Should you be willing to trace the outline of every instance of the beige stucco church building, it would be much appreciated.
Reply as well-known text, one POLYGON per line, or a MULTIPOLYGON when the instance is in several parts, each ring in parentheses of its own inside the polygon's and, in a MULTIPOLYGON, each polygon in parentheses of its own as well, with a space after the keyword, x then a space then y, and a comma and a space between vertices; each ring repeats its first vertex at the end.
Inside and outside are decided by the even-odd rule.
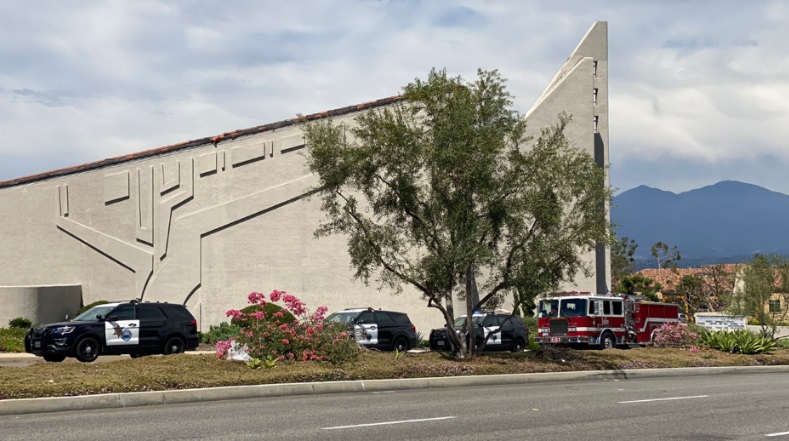
MULTIPOLYGON (((371 307, 406 311, 423 336, 444 322, 438 310, 430 309, 414 290, 395 295, 353 280, 344 238, 336 236, 315 240, 312 235, 322 217, 319 198, 309 198, 306 191, 317 182, 305 169, 305 143, 295 119, 274 123, 40 174, 0 182, 0 328, 14 317, 25 317, 37 322, 58 321, 84 304, 100 300, 124 300, 137 298, 186 304, 198 320, 202 330, 227 319, 224 311, 245 306, 248 292, 281 289, 299 297, 313 309, 324 304, 330 311, 351 307, 371 307)), ((608 168, 608 91, 607 22, 595 23, 526 116, 532 134, 555 122, 560 111, 573 115, 565 135, 578 147, 593 154, 599 166, 608 168)), ((604 292, 610 284, 609 252, 602 246, 586 257, 593 271, 591 277, 580 276, 565 287, 569 290, 604 292)), ((332 116, 336 122, 349 121, 359 114, 394 104, 396 96, 308 116, 314 119, 332 116)))

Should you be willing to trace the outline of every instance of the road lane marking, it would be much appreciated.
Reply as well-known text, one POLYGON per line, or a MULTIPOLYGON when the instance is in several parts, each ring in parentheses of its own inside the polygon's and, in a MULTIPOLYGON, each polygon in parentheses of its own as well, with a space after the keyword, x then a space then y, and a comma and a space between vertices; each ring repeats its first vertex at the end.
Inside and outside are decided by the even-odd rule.
POLYGON ((450 419, 457 418, 454 416, 447 416, 443 417, 420 419, 404 420, 396 421, 373 423, 362 424, 356 425, 351 425, 330 427, 322 428, 324 430, 347 429, 348 428, 366 427, 398 424, 419 422, 434 421, 450 419))
POLYGON ((764 436, 769 437, 784 436, 789 435, 789 432, 782 432, 778 433, 767 434, 764 436))
POLYGON ((707 395, 701 395, 697 396, 677 397, 662 398, 650 399, 639 400, 625 401, 619 402, 619 404, 640 403, 647 402, 661 401, 678 400, 690 399, 705 398, 710 397, 707 395))

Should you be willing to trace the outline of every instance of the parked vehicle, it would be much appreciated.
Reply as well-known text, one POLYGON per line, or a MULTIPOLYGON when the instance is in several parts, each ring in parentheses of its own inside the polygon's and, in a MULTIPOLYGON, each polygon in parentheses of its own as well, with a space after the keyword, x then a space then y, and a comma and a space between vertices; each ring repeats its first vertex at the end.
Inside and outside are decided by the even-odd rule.
POLYGON ((29 329, 25 337, 25 350, 50 362, 61 362, 67 357, 74 357, 83 362, 92 362, 100 355, 113 355, 128 354, 134 357, 155 354, 174 354, 195 349, 199 343, 196 320, 184 305, 130 301, 97 305, 70 321, 59 323, 53 323, 29 329))
MULTIPOLYGON (((516 352, 523 351, 528 345, 528 330, 520 316, 500 312, 492 313, 480 313, 472 314, 472 321, 475 331, 476 347, 483 347, 483 351, 509 351, 516 352)), ((431 330, 429 340, 431 350, 442 351, 457 351, 448 335, 446 327, 431 330)), ((454 327, 460 333, 466 321, 465 315, 455 319, 454 327)))
POLYGON ((617 295, 597 295, 589 293, 570 292, 550 295, 538 301, 538 335, 536 340, 539 344, 548 345, 586 346, 602 348, 627 347, 631 345, 643 345, 652 341, 656 329, 666 323, 679 322, 679 310, 676 304, 652 302, 641 296, 617 295))
POLYGON ((355 308, 333 313, 326 317, 325 321, 333 321, 345 324, 353 331, 357 343, 364 347, 385 350, 396 350, 402 352, 418 346, 416 331, 415 327, 406 313, 391 311, 375 310, 371 308, 355 308))

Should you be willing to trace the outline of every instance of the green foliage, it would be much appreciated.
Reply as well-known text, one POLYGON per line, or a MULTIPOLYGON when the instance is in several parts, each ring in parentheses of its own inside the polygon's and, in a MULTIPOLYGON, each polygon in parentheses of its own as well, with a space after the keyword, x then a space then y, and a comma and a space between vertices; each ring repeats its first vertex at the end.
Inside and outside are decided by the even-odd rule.
POLYGON ((761 327, 761 333, 770 337, 774 336, 778 326, 788 318, 789 310, 780 308, 773 312, 767 307, 769 300, 777 300, 783 305, 789 304, 789 259, 778 256, 768 256, 756 254, 752 260, 742 271, 741 275, 742 289, 736 289, 726 301, 726 310, 735 315, 741 315, 750 317, 749 322, 761 327))
POLYGON ((676 269, 678 265, 677 261, 681 260, 681 255, 677 247, 678 246, 671 246, 661 241, 657 241, 651 248, 651 254, 657 261, 657 265, 658 269, 665 268, 669 268, 676 269))
POLYGON ((621 291, 615 288, 619 287, 619 282, 622 277, 632 274, 634 270, 634 259, 635 251, 638 247, 636 241, 627 237, 622 237, 612 243, 611 248, 611 263, 612 281, 615 292, 621 291))
POLYGON ((619 289, 623 292, 630 295, 634 295, 636 294, 646 296, 650 301, 658 301, 657 293, 661 290, 662 287, 660 283, 654 283, 653 279, 637 274, 634 275, 621 277, 619 289))
POLYGON ((74 315, 74 317, 78 316, 92 308, 96 306, 109 303, 108 301, 103 300, 99 300, 83 307, 77 311, 74 315))
POLYGON ((773 353, 778 346, 778 343, 770 337, 763 335, 758 335, 745 330, 731 331, 706 331, 700 335, 701 342, 711 348, 727 352, 732 352, 746 354, 773 353))
POLYGON ((389 106, 360 114, 353 125, 337 124, 327 119, 306 123, 304 128, 309 170, 320 178, 316 188, 327 220, 315 233, 317 237, 339 234, 347 237, 349 254, 356 278, 367 282, 372 278, 399 292, 406 284, 416 289, 431 307, 439 309, 462 356, 472 353, 455 333, 453 323, 457 311, 469 312, 487 307, 505 294, 513 294, 515 308, 532 303, 536 294, 556 289, 561 282, 593 269, 584 263, 583 255, 611 241, 611 231, 602 209, 610 200, 611 191, 605 184, 605 170, 597 166, 592 155, 571 145, 564 133, 571 117, 561 114, 554 125, 542 129, 537 139, 527 137, 525 121, 511 108, 512 99, 498 71, 479 71, 474 83, 433 69, 425 81, 418 79, 404 88, 403 99, 389 106), (454 306, 455 297, 465 301, 464 309, 454 306))
POLYGON ((21 317, 17 317, 9 321, 9 328, 15 329, 29 329, 32 325, 32 321, 26 318, 21 317))
POLYGON ((248 317, 252 314, 262 311, 265 313, 265 317, 273 317, 275 313, 282 312, 283 316, 278 319, 281 323, 285 323, 289 324, 293 323, 296 319, 292 313, 278 305, 272 302, 268 302, 263 305, 257 304, 253 304, 243 308, 240 310, 246 317, 231 318, 231 324, 235 325, 241 328, 251 325, 248 317))
POLYGON ((24 352, 24 336, 28 329, 18 328, 14 328, 8 329, 0 328, 0 352, 24 352))
POLYGON ((780 338, 782 339, 776 340, 776 344, 778 348, 783 349, 789 349, 789 339, 785 338, 780 338))
POLYGON ((204 344, 214 345, 219 341, 223 341, 239 335, 242 327, 238 325, 225 322, 221 322, 217 327, 213 325, 209 326, 209 331, 200 335, 200 342, 204 344))
POLYGON ((233 322, 245 324, 236 336, 226 341, 217 341, 217 357, 223 358, 239 348, 244 348, 249 356, 261 360, 277 359, 283 361, 297 361, 301 362, 322 361, 339 364, 355 360, 359 356, 360 348, 345 324, 334 322, 323 322, 327 307, 320 306, 315 313, 310 314, 305 304, 294 296, 285 292, 274 290, 270 295, 270 301, 266 300, 264 294, 256 292, 250 293, 248 297, 249 302, 262 308, 243 308, 252 311, 247 313, 237 310, 227 311, 233 322), (264 307, 280 300, 288 309, 264 307))

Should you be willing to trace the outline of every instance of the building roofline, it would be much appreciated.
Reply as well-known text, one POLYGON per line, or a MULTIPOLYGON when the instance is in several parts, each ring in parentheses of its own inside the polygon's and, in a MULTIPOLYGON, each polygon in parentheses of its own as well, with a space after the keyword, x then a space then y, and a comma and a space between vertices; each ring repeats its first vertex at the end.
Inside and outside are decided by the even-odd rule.
POLYGON ((207 137, 124 155, 64 168, 44 172, 12 179, 0 182, 0 189, 88 171, 140 159, 147 158, 205 145, 210 143, 215 144, 240 137, 266 132, 281 128, 295 125, 303 121, 311 121, 336 116, 344 115, 363 110, 389 105, 401 100, 402 96, 398 95, 359 104, 293 118, 254 127, 227 132, 214 136, 207 137))

